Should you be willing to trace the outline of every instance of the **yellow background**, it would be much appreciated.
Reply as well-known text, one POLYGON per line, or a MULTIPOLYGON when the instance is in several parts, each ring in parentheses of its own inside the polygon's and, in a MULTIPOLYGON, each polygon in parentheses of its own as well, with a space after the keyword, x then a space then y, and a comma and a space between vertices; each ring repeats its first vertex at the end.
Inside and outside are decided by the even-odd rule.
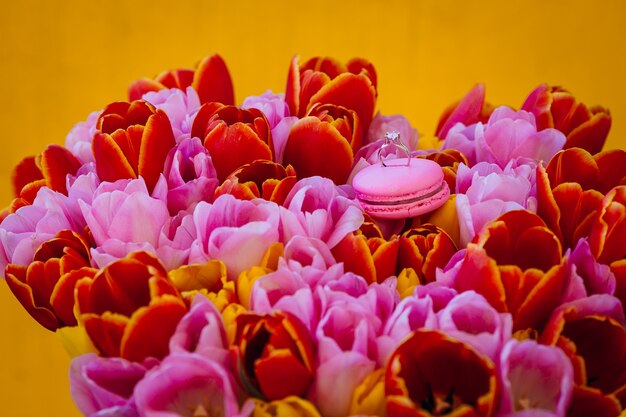
MULTIPOLYGON (((154 75, 164 69, 191 66, 204 55, 219 52, 225 59, 233 77, 238 103, 247 95, 262 93, 266 89, 283 92, 290 57, 298 52, 303 59, 317 55, 329 55, 344 60, 357 55, 373 60, 379 75, 379 107, 385 114, 404 113, 421 133, 432 134, 439 112, 449 103, 461 97, 476 82, 486 82, 489 102, 519 106, 528 93, 541 82, 564 85, 585 103, 609 106, 615 120, 607 147, 624 147, 626 130, 626 8, 621 1, 441 1, 316 0, 312 1, 146 1, 113 0, 103 1, 3 1, 0 13, 0 127, 1 131, 0 198, 3 205, 10 201, 10 170, 23 156, 39 152, 48 143, 62 143, 71 126, 111 101, 124 99, 127 85, 136 78, 154 75)), ((55 335, 39 327, 19 306, 4 283, 0 283, 0 415, 8 417, 35 416, 59 417, 78 416, 69 396, 67 373, 69 362, 55 335)))

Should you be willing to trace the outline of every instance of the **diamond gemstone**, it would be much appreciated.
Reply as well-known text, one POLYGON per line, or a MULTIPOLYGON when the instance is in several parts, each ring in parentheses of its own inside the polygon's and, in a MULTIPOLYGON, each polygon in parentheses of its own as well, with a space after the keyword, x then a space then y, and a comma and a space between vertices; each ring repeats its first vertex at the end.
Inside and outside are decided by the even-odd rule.
POLYGON ((389 141, 398 141, 400 136, 399 132, 395 131, 391 131, 393 132, 387 132, 385 135, 385 139, 387 139, 389 141))

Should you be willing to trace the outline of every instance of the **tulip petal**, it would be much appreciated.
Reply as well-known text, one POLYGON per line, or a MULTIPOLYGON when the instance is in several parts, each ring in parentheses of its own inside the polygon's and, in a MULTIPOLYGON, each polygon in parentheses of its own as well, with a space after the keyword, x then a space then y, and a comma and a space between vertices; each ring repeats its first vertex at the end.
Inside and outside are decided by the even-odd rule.
POLYGON ((31 286, 19 280, 16 276, 15 268, 25 269, 24 270, 23 274, 26 275, 26 269, 27 268, 15 265, 8 265, 5 275, 6 283, 13 294, 31 316, 40 324, 49 330, 54 331, 60 326, 54 313, 47 308, 43 307, 37 306, 34 299, 33 290, 31 286))
POLYGON ((155 80, 160 83, 166 88, 177 88, 184 91, 187 87, 191 85, 193 80, 195 71, 190 69, 175 69, 177 70, 165 71, 163 72, 156 77, 155 80))
POLYGON ((553 194, 551 185, 547 173, 541 164, 537 167, 536 176, 537 198, 537 213, 543 220, 549 229, 553 231, 559 240, 563 243, 563 236, 559 224, 561 217, 561 213, 553 194))
POLYGON ((552 188, 554 188, 558 185, 567 182, 576 182, 585 190, 590 188, 594 188, 601 178, 601 173, 598 165, 591 154, 589 154, 586 150, 578 148, 573 148, 558 152, 549 162, 546 169, 552 188))
POLYGON ((43 179, 43 175, 39 167, 37 166, 35 157, 26 157, 17 165, 15 167, 12 173, 12 179, 14 195, 19 197, 23 188, 30 183, 43 179))
POLYGON ((567 321, 561 334, 576 344, 576 354, 584 359, 586 378, 586 385, 600 389, 604 394, 609 394, 617 390, 626 384, 626 331, 620 323, 608 317, 589 316, 567 321))
POLYGON ((301 118, 307 115, 310 108, 317 104, 311 102, 311 98, 326 85, 330 83, 331 81, 330 77, 326 74, 322 72, 312 71, 306 71, 302 74, 300 86, 301 90, 299 99, 301 104, 297 116, 301 118))
POLYGON ((372 82, 375 89, 377 88, 377 74, 375 69, 372 63, 366 59, 360 58, 352 58, 347 64, 347 70, 352 73, 355 74, 365 73, 372 82))
POLYGON ((171 296, 165 295, 152 301, 148 307, 142 307, 134 313, 125 330, 120 347, 120 356, 128 360, 138 362, 148 357, 163 359, 169 352, 169 339, 175 332, 177 324, 187 311, 183 302, 178 298, 171 296))
POLYGON ((488 358, 479 354, 471 347, 438 331, 424 330, 417 330, 398 347, 387 363, 385 392, 387 396, 388 405, 387 410, 389 417, 402 416, 420 416, 441 415, 449 413, 456 416, 476 416, 485 417, 493 415, 496 396, 496 385, 495 366, 488 358))
POLYGON ((352 272, 363 277, 369 283, 376 282, 377 273, 374 261, 371 254, 368 246, 366 236, 359 234, 349 233, 332 249, 332 253, 337 262, 343 262, 345 271, 352 272))
POLYGON ((309 108, 313 105, 318 103, 327 104, 333 104, 353 110, 357 113, 363 127, 363 131, 366 133, 373 117, 376 99, 376 90, 371 80, 364 74, 355 75, 350 73, 343 73, 338 76, 318 90, 311 98, 309 104, 309 108), (351 93, 346 94, 347 91, 351 93))
POLYGON ((541 130, 554 127, 554 120, 550 109, 554 100, 550 87, 546 84, 541 84, 536 89, 531 92, 520 109, 530 112, 534 114, 536 121, 537 129, 541 130))
POLYGON ((343 351, 333 356, 325 362, 318 366, 314 384, 315 402, 323 416, 331 417, 340 417, 348 415, 352 394, 355 389, 375 368, 375 363, 364 355, 351 351, 343 351))
POLYGON ((74 307, 74 292, 77 282, 81 279, 86 277, 93 278, 97 270, 90 268, 82 268, 68 272, 61 277, 55 287, 50 298, 50 302, 57 316, 68 326, 74 326, 78 324, 75 316, 74 307))
POLYGON ((621 259, 610 264, 611 271, 614 273, 616 281, 616 286, 614 295, 622 302, 622 306, 626 306, 626 259, 621 259))
POLYGON ((619 412, 623 410, 619 402, 615 397, 603 395, 600 390, 584 386, 574 386, 572 400, 568 412, 567 417, 587 417, 591 416, 598 417, 608 417, 623 416, 619 412))
POLYGON ((301 396, 305 393, 311 382, 312 378, 312 374, 310 370, 306 368, 302 362, 297 359, 289 349, 279 349, 272 352, 269 357, 259 359, 254 363, 255 374, 259 385, 264 396, 270 400, 276 400, 285 398, 291 395, 301 396))
POLYGON ((311 70, 312 71, 321 72, 327 75, 330 79, 334 79, 339 75, 347 70, 346 66, 344 65, 334 58, 330 57, 312 57, 303 64, 300 68, 301 71, 311 70))
MULTIPOLYGON (((104 312, 100 317, 94 314, 84 314, 80 316, 86 331, 94 345, 103 356, 116 357, 120 357, 120 344, 123 337, 125 328, 129 321, 128 318, 122 315, 108 312, 104 312)), ((78 286, 81 285, 80 280, 78 286)))
POLYGON ((485 88, 484 84, 477 84, 458 102, 449 107, 440 118, 435 134, 439 139, 445 139, 450 128, 459 122, 468 125, 477 122, 483 107, 485 96, 485 88))
POLYGON ((227 67, 223 59, 216 54, 205 58, 199 64, 194 75, 192 86, 197 92, 200 99, 201 103, 214 102, 218 102, 227 105, 234 105, 234 92, 231 78, 227 67))
POLYGON ((290 113, 292 115, 296 115, 299 113, 300 101, 300 74, 298 62, 298 56, 296 55, 291 60, 287 78, 287 83, 285 91, 285 101, 289 107, 290 113))
POLYGON ((386 279, 392 276, 396 275, 397 263, 399 248, 399 239, 393 239, 386 241, 383 239, 378 239, 374 238, 369 240, 370 244, 370 249, 372 252, 372 257, 376 270, 376 282, 382 283, 386 279))
POLYGON ((606 113, 599 113, 594 115, 590 120, 580 124, 568 134, 565 148, 570 148, 577 147, 582 148, 588 151, 592 154, 597 154, 602 150, 611 127, 612 120, 610 115, 606 113))
POLYGON ((594 155, 594 158, 600 171, 600 181, 596 188, 599 192, 605 194, 609 192, 609 190, 615 186, 626 184, 626 151, 619 149, 615 149, 613 150, 605 151, 594 155))
POLYGON ((155 108, 148 102, 141 100, 130 102, 122 102, 124 101, 109 103, 100 115, 96 123, 96 129, 105 134, 112 134, 119 129, 125 130, 130 127, 135 125, 144 126, 150 116, 155 113, 155 108))
POLYGON ((156 114, 149 118, 144 129, 140 144, 138 166, 137 173, 144 178, 149 192, 152 192, 157 182, 162 171, 168 154, 175 144, 175 140, 171 125, 167 116, 162 110, 157 110, 156 114))
POLYGON ((552 268, 544 274, 538 274, 539 282, 526 284, 526 291, 522 287, 522 294, 529 290, 526 297, 522 296, 523 302, 514 315, 514 331, 532 328, 542 330, 550 317, 551 313, 561 304, 563 289, 569 277, 566 262, 564 259, 561 264, 552 268))
POLYGON ((98 177, 103 181, 108 181, 113 182, 122 178, 137 178, 133 168, 128 161, 124 153, 113 138, 109 134, 96 133, 92 145, 93 153, 96 160, 96 166, 98 177))
POLYGON ((499 271, 495 260, 489 257, 484 249, 469 243, 465 257, 454 284, 454 288, 460 292, 473 290, 485 297, 490 304, 500 312, 507 312, 507 307, 505 301, 505 289, 501 280, 499 271))
POLYGON ((228 127, 225 122, 220 122, 216 127, 207 134, 204 140, 204 144, 213 158, 213 162, 220 181, 223 181, 232 172, 246 164, 259 159, 270 160, 272 156, 270 148, 267 143, 263 142, 251 127, 243 123, 238 122, 228 127))
POLYGON ((295 123, 291 130, 284 152, 284 163, 292 165, 301 178, 319 175, 329 178, 336 184, 344 184, 351 170, 353 154, 349 144, 339 132, 328 123, 323 122, 315 117, 306 117, 295 123))
POLYGON ((149 92, 155 92, 166 88, 163 84, 158 81, 147 78, 142 78, 137 80, 130 85, 128 89, 128 96, 130 101, 133 101, 141 99, 143 95, 149 92))

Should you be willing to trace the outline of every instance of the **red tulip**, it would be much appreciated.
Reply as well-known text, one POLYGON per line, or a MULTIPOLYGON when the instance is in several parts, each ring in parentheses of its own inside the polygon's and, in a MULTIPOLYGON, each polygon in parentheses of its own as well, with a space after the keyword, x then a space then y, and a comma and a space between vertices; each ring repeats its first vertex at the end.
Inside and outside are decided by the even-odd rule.
POLYGON ((583 190, 593 189, 605 195, 613 187, 626 184, 626 150, 611 150, 603 151, 593 155, 581 148, 571 148, 559 152, 551 159, 546 168, 546 172, 552 188, 564 183, 571 182, 580 184, 583 190))
POLYGON ((308 116, 296 122, 291 128, 284 152, 283 163, 293 165, 301 178, 319 175, 329 178, 337 184, 345 183, 351 170, 355 151, 359 149, 362 142, 362 132, 361 123, 356 113, 346 108, 330 104, 318 105, 311 108, 308 116))
POLYGON ((347 235, 332 251, 333 255, 337 261, 344 263, 344 269, 362 276, 369 282, 381 282, 390 276, 397 275, 405 268, 413 268, 422 284, 434 281, 436 268, 443 268, 456 251, 456 247, 449 236, 442 229, 430 224, 425 224, 408 230, 400 236, 393 236, 387 240, 379 236, 367 237, 361 230, 347 235))
POLYGON ((337 262, 343 262, 345 271, 354 273, 364 277, 367 282, 381 282, 390 276, 397 274, 397 264, 399 241, 397 235, 387 240, 381 237, 367 237, 360 231, 358 231, 347 235, 332 249, 332 253, 337 262))
POLYGON ((486 122, 489 118, 493 109, 491 105, 485 102, 485 88, 483 84, 477 84, 459 101, 446 108, 440 118, 435 133, 438 138, 445 139, 449 130, 457 123, 462 123, 468 125, 479 122, 486 122))
POLYGON ((143 177, 149 190, 153 190, 163 169, 169 151, 175 144, 174 135, 167 115, 162 110, 157 110, 150 104, 141 100, 130 102, 115 102, 108 105, 104 110, 97 121, 96 127, 100 131, 94 135, 92 147, 96 165, 97 174, 101 180, 112 182, 121 179, 143 177))
POLYGON ((607 264, 621 259, 626 256, 626 186, 622 185, 614 188, 609 191, 602 201, 602 206, 592 224, 589 241, 592 252, 599 262, 607 264))
POLYGON ((616 286, 614 296, 620 300, 622 304, 622 306, 626 311, 626 259, 621 259, 611 263, 610 266, 611 270, 615 276, 616 282, 616 286))
POLYGON ((580 238, 587 238, 593 254, 601 263, 610 264, 617 283, 615 295, 626 305, 626 263, 625 238, 626 219, 624 215, 626 205, 626 152, 619 150, 603 151, 593 156, 583 149, 571 148, 560 152, 552 158, 545 170, 539 167, 537 173, 538 212, 548 225, 560 239, 564 247, 573 247, 580 238))
POLYGON ((90 267, 90 245, 85 238, 69 230, 61 230, 54 238, 43 243, 35 253, 33 261, 30 265, 26 266, 11 264, 7 266, 5 274, 7 284, 18 300, 31 316, 43 326, 53 331, 61 327, 78 325, 74 313, 74 289, 77 281, 83 278, 91 279, 97 271, 90 267))
POLYGON ((389 417, 426 417, 448 415, 474 417, 486 417, 494 415, 497 396, 497 382, 494 365, 490 359, 480 354, 468 345, 437 331, 427 330, 417 330, 400 345, 391 356, 387 363, 385 381, 385 392, 387 404, 387 413, 389 417))
POLYGON ((163 358, 168 354, 169 339, 173 335, 179 321, 186 312, 187 308, 178 291, 170 280, 164 267, 154 256, 144 252, 135 252, 125 258, 115 261, 98 272, 93 279, 81 279, 76 285, 76 300, 78 304, 79 320, 84 324, 86 331, 94 345, 103 356, 118 357, 139 362, 148 357, 163 358))
POLYGON ((356 111, 364 132, 367 132, 373 116, 377 94, 376 89, 377 77, 373 65, 364 59, 357 58, 350 60, 346 66, 331 58, 313 57, 299 67, 297 55, 292 60, 288 75, 285 98, 289 106, 291 115, 303 118, 315 104, 332 104, 356 111))
POLYGON ((12 178, 14 193, 16 200, 12 204, 12 208, 11 212, 22 206, 32 204, 40 188, 45 186, 53 190, 67 195, 66 180, 67 175, 75 175, 81 165, 77 159, 70 151, 63 147, 58 145, 49 145, 43 152, 35 157, 26 157, 14 168, 12 178))
POLYGON ((147 92, 173 88, 184 90, 191 85, 198 93, 201 103, 214 102, 218 102, 228 105, 234 105, 234 94, 233 87, 230 75, 225 63, 219 55, 216 54, 211 56, 206 57, 200 61, 195 70, 187 69, 181 69, 170 71, 166 71, 158 75, 155 79, 143 78, 136 81, 130 86, 128 92, 130 101, 138 100, 147 92))
POLYGON ((314 344, 310 335, 304 324, 294 316, 281 312, 276 312, 271 315, 260 315, 249 313, 243 313, 236 318, 236 325, 233 352, 240 381, 249 394, 272 401, 282 399, 291 396, 304 396, 312 381, 315 370, 314 355, 314 344))
POLYGON ((424 224, 410 229, 401 235, 399 241, 398 265, 397 270, 398 272, 405 268, 412 268, 416 271, 421 283, 427 283, 435 281, 436 268, 444 268, 450 259, 457 251, 456 246, 448 234, 442 229, 434 225, 428 224, 424 224))
POLYGON ((202 106, 198 112, 192 127, 192 137, 197 137, 203 139, 204 146, 208 149, 220 181, 224 181, 231 173, 245 165, 258 160, 272 160, 274 152, 269 124, 263 113, 259 110, 254 108, 244 110, 231 105, 223 105, 219 103, 207 103, 202 106))
POLYGON ((492 222, 480 233, 476 244, 470 243, 457 271, 443 273, 453 275, 452 284, 457 291, 473 290, 484 296, 494 308, 501 312, 510 312, 513 316, 514 330, 524 330, 530 328, 541 330, 555 308, 561 305, 569 276, 566 259, 561 256, 561 247, 558 239, 538 216, 527 211, 521 210, 506 213, 492 222))
POLYGON ((237 199, 248 200, 260 197, 278 204, 282 204, 285 200, 291 189, 297 181, 296 172, 290 164, 286 168, 279 164, 270 161, 262 160, 258 160, 243 166, 232 173, 215 191, 215 198, 223 194, 233 194, 237 199))
POLYGON ((573 95, 561 87, 552 87, 544 84, 537 87, 528 97, 522 105, 522 109, 533 113, 536 118, 538 130, 549 128, 556 128, 568 137, 563 149, 577 147, 582 148, 593 154, 600 152, 605 142, 611 126, 611 115, 607 109, 597 106, 589 108, 584 104, 576 101, 573 95))
MULTIPOLYGON (((616 317, 611 317, 595 312, 590 298, 581 302, 571 303, 555 312, 541 336, 541 343, 559 346, 569 357, 574 368, 574 378, 576 386, 568 415, 584 416, 582 415, 617 416, 626 403, 626 332, 623 321, 623 313, 619 312, 616 317)), ((601 309, 609 311, 609 300, 598 300, 602 306, 601 309)))

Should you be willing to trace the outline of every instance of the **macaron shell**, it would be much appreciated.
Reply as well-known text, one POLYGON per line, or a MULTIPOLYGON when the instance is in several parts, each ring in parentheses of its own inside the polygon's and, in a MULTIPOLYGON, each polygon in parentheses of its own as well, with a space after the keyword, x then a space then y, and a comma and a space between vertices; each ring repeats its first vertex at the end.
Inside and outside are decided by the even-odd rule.
POLYGON ((441 189, 435 194, 425 199, 406 204, 390 205, 374 205, 365 203, 360 201, 361 206, 365 212, 376 218, 397 219, 415 217, 435 210, 443 205, 448 199, 450 195, 450 191, 447 183, 443 181, 441 189))
POLYGON ((444 179, 442 168, 435 162, 429 160, 417 158, 400 158, 385 161, 386 166, 379 164, 372 165, 363 169, 356 174, 352 182, 355 193, 365 211, 373 216, 381 218, 401 218, 412 217, 429 212, 443 205, 451 193, 444 179))
POLYGON ((407 165, 407 158, 399 158, 386 161, 386 166, 379 164, 372 165, 363 169, 357 173, 353 179, 352 185, 357 195, 363 195, 365 199, 382 201, 402 199, 406 196, 414 196, 426 193, 439 185, 444 178, 442 169, 436 162, 426 159, 412 158, 407 165))

